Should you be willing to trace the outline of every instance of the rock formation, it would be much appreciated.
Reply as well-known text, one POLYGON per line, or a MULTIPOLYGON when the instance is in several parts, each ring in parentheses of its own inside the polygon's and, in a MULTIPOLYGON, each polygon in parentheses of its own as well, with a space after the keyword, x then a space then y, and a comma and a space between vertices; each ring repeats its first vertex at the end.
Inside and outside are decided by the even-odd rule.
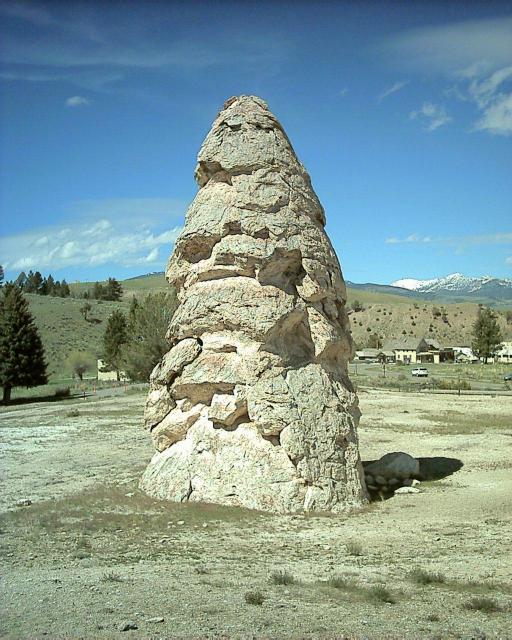
POLYGON ((167 333, 172 347, 153 371, 144 419, 158 450, 142 477, 141 488, 153 496, 167 500, 212 502, 284 513, 306 511, 347 511, 364 503, 367 498, 358 450, 357 427, 359 412, 356 395, 347 375, 347 361, 353 351, 345 305, 346 293, 339 263, 324 229, 325 218, 322 206, 281 125, 260 98, 249 96, 231 98, 224 106, 200 149, 195 176, 200 188, 187 213, 185 227, 178 238, 165 275, 176 289, 180 303, 167 333))

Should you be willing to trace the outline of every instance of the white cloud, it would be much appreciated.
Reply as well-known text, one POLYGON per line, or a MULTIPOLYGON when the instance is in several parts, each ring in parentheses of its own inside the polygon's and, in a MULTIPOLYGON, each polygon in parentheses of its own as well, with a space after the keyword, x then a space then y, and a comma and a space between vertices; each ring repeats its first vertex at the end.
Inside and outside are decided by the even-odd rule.
MULTIPOLYGON (((387 61, 402 69, 419 72, 423 75, 450 78, 450 85, 445 94, 475 105, 479 117, 469 130, 507 136, 512 134, 512 91, 505 86, 512 80, 512 16, 497 19, 480 19, 411 30, 392 36, 383 43, 381 52, 387 61)), ((429 130, 433 130, 447 121, 436 117, 430 119, 429 130)), ((412 118, 424 115, 421 110, 411 113, 412 118)))
POLYGON ((340 96, 345 96, 348 92, 349 91, 347 87, 345 87, 341 89, 339 93, 340 96))
POLYGON ((398 67, 416 70, 426 73, 470 77, 475 74, 480 75, 491 72, 501 67, 509 65, 512 59, 512 17, 501 17, 503 18, 470 20, 408 30, 390 37, 381 45, 381 53, 398 67))
POLYGON ((474 124, 474 130, 486 130, 493 134, 502 135, 512 135, 512 93, 508 95, 501 95, 495 98, 491 105, 485 108, 482 117, 474 124))
POLYGON ((170 254, 172 246, 180 231, 180 225, 186 206, 184 202, 169 198, 155 198, 127 199, 122 198, 100 201, 83 201, 72 205, 70 212, 76 223, 49 227, 0 238, 0 252, 5 270, 13 272, 31 269, 46 270, 50 271, 73 266, 85 267, 112 264, 126 267, 138 264, 152 264, 163 268, 164 259, 170 254), (160 247, 165 258, 160 257, 160 247))
POLYGON ((512 232, 501 232, 499 233, 463 236, 441 237, 424 236, 415 232, 404 238, 392 237, 385 239, 385 244, 421 243, 428 243, 454 245, 464 246, 471 245, 478 246, 478 245, 501 244, 512 244, 512 232))
POLYGON ((90 100, 84 97, 76 95, 76 96, 69 97, 65 102, 66 107, 76 107, 87 106, 91 104, 90 100))
POLYGON ((411 119, 418 119, 422 121, 427 131, 433 131, 446 124, 452 120, 452 119, 447 113, 444 107, 426 101, 418 111, 412 111, 409 115, 411 119))
POLYGON ((56 2, 40 3, 37 8, 27 3, 7 1, 0 2, 0 23, 5 24, 2 36, 1 58, 4 66, 0 79, 40 82, 65 81, 75 85, 109 93, 122 91, 120 84, 129 80, 134 69, 142 69, 167 76, 174 71, 178 72, 217 68, 233 69, 236 65, 245 72, 268 73, 290 58, 294 47, 291 37, 280 27, 250 25, 241 33, 236 25, 225 24, 223 29, 190 35, 186 19, 178 17, 172 2, 152 7, 150 3, 130 3, 130 10, 126 11, 115 3, 101 3, 100 10, 91 3, 66 3, 56 2))
POLYGON ((143 258, 142 258, 141 262, 146 263, 154 263, 157 261, 159 253, 158 247, 154 247, 148 254, 148 255, 143 258))
POLYGON ((399 91, 408 84, 408 81, 397 81, 390 87, 382 92, 377 98, 378 102, 380 102, 389 96, 399 91))
POLYGON ((510 256, 505 259, 505 263, 508 264, 512 265, 512 256, 510 256))
POLYGON ((415 243, 421 242, 426 243, 431 242, 432 238, 429 236, 423 236, 419 234, 414 233, 402 239, 395 237, 386 238, 385 243, 390 244, 415 243))

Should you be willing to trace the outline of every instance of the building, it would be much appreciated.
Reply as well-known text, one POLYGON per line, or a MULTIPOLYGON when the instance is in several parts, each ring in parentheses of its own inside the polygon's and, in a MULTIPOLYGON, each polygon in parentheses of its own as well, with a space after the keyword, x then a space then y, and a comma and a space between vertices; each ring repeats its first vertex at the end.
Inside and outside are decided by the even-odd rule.
POLYGON ((419 340, 413 337, 411 338, 404 338, 399 340, 387 342, 383 347, 383 352, 394 352, 395 362, 401 362, 404 364, 413 364, 417 362, 417 356, 419 340))
POLYGON ((381 351, 379 349, 371 348, 367 348, 365 349, 356 351, 355 360, 362 362, 378 362, 381 351))
POLYGON ((383 353, 393 352, 396 362, 401 362, 405 364, 428 363, 436 364, 446 362, 454 362, 455 356, 454 350, 450 347, 444 348, 435 340, 431 338, 424 338, 420 339, 412 337, 390 342, 384 344, 383 353))
POLYGON ((512 342, 503 342, 500 346, 495 355, 494 361, 500 363, 512 363, 512 342))

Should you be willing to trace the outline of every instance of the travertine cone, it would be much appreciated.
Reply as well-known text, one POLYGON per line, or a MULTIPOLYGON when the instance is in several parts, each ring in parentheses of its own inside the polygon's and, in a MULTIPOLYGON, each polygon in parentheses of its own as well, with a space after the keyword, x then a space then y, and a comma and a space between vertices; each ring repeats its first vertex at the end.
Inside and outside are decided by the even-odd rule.
POLYGON ((341 512, 362 504, 366 499, 356 431, 359 415, 357 399, 347 375, 347 363, 352 347, 345 308, 345 288, 338 260, 324 230, 325 215, 304 167, 300 164, 283 129, 262 99, 251 96, 231 97, 218 116, 199 153, 195 176, 200 188, 187 213, 185 226, 177 241, 167 269, 167 279, 177 290, 180 303, 168 330, 172 347, 153 372, 144 420, 158 450, 146 470, 140 484, 147 493, 164 500, 212 502, 285 513, 309 510, 341 512))

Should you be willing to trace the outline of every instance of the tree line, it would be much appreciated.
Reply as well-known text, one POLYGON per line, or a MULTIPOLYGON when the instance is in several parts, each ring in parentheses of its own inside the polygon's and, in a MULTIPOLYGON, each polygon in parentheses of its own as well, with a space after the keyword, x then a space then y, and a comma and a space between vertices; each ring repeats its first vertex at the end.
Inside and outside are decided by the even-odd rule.
POLYGON ((31 293, 56 297, 69 297, 71 294, 69 286, 64 278, 63 281, 55 280, 50 273, 46 278, 38 271, 33 272, 31 269, 27 275, 22 271, 15 280, 13 284, 26 293, 31 293))
MULTIPOLYGON (((131 379, 137 381, 148 381, 151 372, 169 347, 166 335, 169 324, 178 303, 174 292, 149 294, 141 300, 133 297, 127 314, 117 309, 109 317, 103 338, 102 359, 107 370, 115 371, 119 380, 122 371, 131 379)), ((44 348, 22 288, 12 283, 3 284, 3 271, 0 266, 0 385, 3 389, 3 403, 9 403, 11 395, 11 390, 16 387, 31 387, 46 384, 48 379, 44 348)), ((473 351, 485 361, 494 356, 503 339, 495 311, 480 306, 473 328, 473 351)), ((80 377, 91 366, 91 354, 88 363, 77 362, 75 371, 80 377)))

